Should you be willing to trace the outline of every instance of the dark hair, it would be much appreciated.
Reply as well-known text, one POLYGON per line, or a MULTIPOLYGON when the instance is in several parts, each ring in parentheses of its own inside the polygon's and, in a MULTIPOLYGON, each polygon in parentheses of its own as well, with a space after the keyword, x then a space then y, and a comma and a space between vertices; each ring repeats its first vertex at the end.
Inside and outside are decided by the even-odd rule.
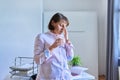
POLYGON ((54 25, 53 27, 51 23, 52 23, 53 20, 55 23, 60 21, 62 19, 66 21, 67 23, 67 27, 69 25, 69 21, 68 21, 67 17, 60 13, 55 13, 57 14, 54 14, 50 20, 49 24, 48 25, 48 29, 50 30, 54 30, 54 25))

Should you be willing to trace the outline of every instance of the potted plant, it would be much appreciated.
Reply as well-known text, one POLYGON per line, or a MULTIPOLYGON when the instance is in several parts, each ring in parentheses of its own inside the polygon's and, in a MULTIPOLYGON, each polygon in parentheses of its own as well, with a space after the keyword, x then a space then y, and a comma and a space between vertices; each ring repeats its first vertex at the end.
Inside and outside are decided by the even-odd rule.
POLYGON ((71 73, 73 76, 81 74, 81 73, 86 70, 88 69, 84 67, 80 67, 82 66, 82 63, 80 57, 81 56, 75 55, 71 61, 70 60, 69 64, 71 67, 70 66, 71 73))
POLYGON ((76 56, 78 55, 74 56, 73 58, 69 63, 70 66, 81 66, 82 64, 80 57, 81 56, 76 56))

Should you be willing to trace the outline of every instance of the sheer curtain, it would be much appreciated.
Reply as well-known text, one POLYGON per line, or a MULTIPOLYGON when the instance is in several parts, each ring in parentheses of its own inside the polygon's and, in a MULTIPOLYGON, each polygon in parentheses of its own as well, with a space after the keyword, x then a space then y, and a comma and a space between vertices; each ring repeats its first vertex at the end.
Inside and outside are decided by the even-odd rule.
POLYGON ((108 0, 108 18, 107 33, 107 68, 105 69, 107 69, 106 73, 107 71, 106 76, 106 80, 119 80, 118 77, 118 32, 119 28, 118 21, 119 23, 118 17, 119 19, 118 14, 118 0, 108 0))

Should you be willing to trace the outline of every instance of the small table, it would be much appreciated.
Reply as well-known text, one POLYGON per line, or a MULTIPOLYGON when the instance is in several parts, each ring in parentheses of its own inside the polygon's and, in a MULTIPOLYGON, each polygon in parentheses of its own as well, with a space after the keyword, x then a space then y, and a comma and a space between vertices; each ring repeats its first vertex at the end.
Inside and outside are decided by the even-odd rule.
POLYGON ((79 75, 73 76, 73 80, 95 80, 95 77, 92 75, 86 72, 84 72, 79 75))

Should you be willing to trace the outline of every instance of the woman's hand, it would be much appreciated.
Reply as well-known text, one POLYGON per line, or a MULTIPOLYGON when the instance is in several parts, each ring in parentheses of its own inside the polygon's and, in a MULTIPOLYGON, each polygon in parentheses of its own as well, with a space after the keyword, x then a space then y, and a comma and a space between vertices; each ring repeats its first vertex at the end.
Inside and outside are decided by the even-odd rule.
POLYGON ((65 41, 68 42, 68 32, 65 26, 64 29, 64 33, 65 41))
POLYGON ((49 47, 50 52, 51 51, 55 48, 59 46, 63 43, 63 39, 59 38, 57 39, 56 39, 54 43, 49 47))
POLYGON ((65 42, 69 44, 71 43, 69 39, 68 38, 68 32, 65 26, 64 28, 64 32, 65 42))

